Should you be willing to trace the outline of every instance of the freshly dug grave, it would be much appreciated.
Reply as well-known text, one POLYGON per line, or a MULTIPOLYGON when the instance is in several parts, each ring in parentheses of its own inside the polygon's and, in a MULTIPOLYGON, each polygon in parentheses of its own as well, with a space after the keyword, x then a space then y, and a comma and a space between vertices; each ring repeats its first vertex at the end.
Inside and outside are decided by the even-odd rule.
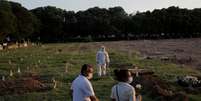
POLYGON ((134 82, 131 84, 134 86, 137 84, 141 84, 143 88, 140 92, 140 94, 149 94, 149 96, 158 101, 189 101, 189 100, 188 96, 184 93, 182 92, 174 91, 172 90, 170 85, 162 80, 161 80, 156 76, 155 76, 152 74, 148 74, 144 75, 142 73, 139 77, 135 77, 134 82))
POLYGON ((173 85, 159 78, 158 76, 154 75, 154 72, 150 70, 146 69, 139 69, 136 67, 132 65, 125 64, 118 68, 119 69, 126 69, 130 71, 131 71, 132 75, 134 76, 134 80, 132 84, 131 85, 135 87, 136 92, 137 96, 138 94, 143 95, 147 95, 151 97, 154 101, 189 101, 189 98, 187 94, 185 93, 193 94, 197 94, 195 90, 191 92, 188 91, 188 93, 185 89, 178 91, 177 92, 175 85, 173 85), (134 69, 127 67, 131 67, 131 65, 134 69), (141 88, 143 89, 138 89, 141 88), (195 93, 192 93, 193 92, 195 93))
POLYGON ((0 96, 4 95, 17 94, 22 94, 32 92, 38 92, 47 91, 53 89, 53 82, 48 80, 46 81, 40 78, 40 76, 34 75, 30 76, 26 75, 28 76, 17 77, 19 78, 12 80, 4 80, 6 81, 0 80, 0 96), (49 83, 46 82, 49 81, 49 83))

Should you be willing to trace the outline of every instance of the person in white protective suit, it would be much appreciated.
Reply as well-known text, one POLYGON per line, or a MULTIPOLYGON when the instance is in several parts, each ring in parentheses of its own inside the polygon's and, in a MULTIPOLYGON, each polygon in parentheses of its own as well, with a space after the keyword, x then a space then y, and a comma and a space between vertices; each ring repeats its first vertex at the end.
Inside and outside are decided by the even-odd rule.
POLYGON ((96 55, 97 69, 98 75, 99 77, 104 76, 106 76, 106 70, 108 66, 109 68, 109 63, 110 61, 108 53, 106 50, 105 46, 101 46, 101 47, 98 51, 96 55))

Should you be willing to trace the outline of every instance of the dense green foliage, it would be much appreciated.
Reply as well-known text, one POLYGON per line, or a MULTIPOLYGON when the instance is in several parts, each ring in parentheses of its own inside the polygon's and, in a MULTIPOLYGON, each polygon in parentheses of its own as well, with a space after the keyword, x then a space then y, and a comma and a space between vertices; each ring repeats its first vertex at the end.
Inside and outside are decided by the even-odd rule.
POLYGON ((127 14, 122 7, 115 7, 107 9, 98 7, 90 8, 84 11, 80 11, 76 12, 72 11, 68 11, 58 8, 50 6, 36 8, 31 10, 28 10, 19 4, 18 3, 10 2, 4 0, 0 0, 0 40, 2 41, 8 36, 15 40, 26 40, 31 39, 32 41, 53 42, 81 41, 89 41, 112 40, 118 40, 141 39, 150 39, 173 38, 178 38, 201 37, 201 8, 190 9, 192 10, 172 6, 168 8, 158 9, 151 11, 142 12, 138 12, 131 14, 127 14))
POLYGON ((6 39, 5 38, 8 34, 16 32, 15 31, 15 18, 14 14, 13 14, 10 6, 9 3, 2 0, 0 0, 0 40, 6 39))

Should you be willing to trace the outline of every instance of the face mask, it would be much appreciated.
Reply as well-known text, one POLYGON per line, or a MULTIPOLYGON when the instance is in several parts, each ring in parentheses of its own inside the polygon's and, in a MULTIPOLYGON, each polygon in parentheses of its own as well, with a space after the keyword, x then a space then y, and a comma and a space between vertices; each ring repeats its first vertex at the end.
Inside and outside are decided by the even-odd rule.
POLYGON ((93 78, 93 73, 89 73, 87 78, 89 79, 89 80, 93 78))
POLYGON ((126 82, 128 83, 132 83, 133 81, 133 77, 129 77, 128 81, 126 82))
POLYGON ((101 51, 105 51, 105 49, 103 48, 101 48, 101 51))

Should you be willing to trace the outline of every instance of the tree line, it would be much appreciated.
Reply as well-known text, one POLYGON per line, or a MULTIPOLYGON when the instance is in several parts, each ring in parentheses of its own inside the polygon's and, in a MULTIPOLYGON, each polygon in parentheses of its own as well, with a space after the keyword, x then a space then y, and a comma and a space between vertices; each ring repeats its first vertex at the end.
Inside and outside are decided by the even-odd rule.
POLYGON ((4 0, 0 0, 0 42, 3 42, 7 40, 16 41, 29 40, 33 41, 48 42, 58 42, 81 41, 94 41, 117 40, 124 40, 147 39, 156 39, 179 38, 184 38, 201 37, 201 8, 189 9, 181 8, 173 6, 168 8, 158 9, 151 11, 142 12, 138 12, 131 14, 126 13, 123 8, 119 6, 106 9, 106 8, 93 7, 83 11, 73 12, 75 11, 69 11, 51 6, 40 7, 30 10, 27 9, 17 2, 13 2, 4 0))

